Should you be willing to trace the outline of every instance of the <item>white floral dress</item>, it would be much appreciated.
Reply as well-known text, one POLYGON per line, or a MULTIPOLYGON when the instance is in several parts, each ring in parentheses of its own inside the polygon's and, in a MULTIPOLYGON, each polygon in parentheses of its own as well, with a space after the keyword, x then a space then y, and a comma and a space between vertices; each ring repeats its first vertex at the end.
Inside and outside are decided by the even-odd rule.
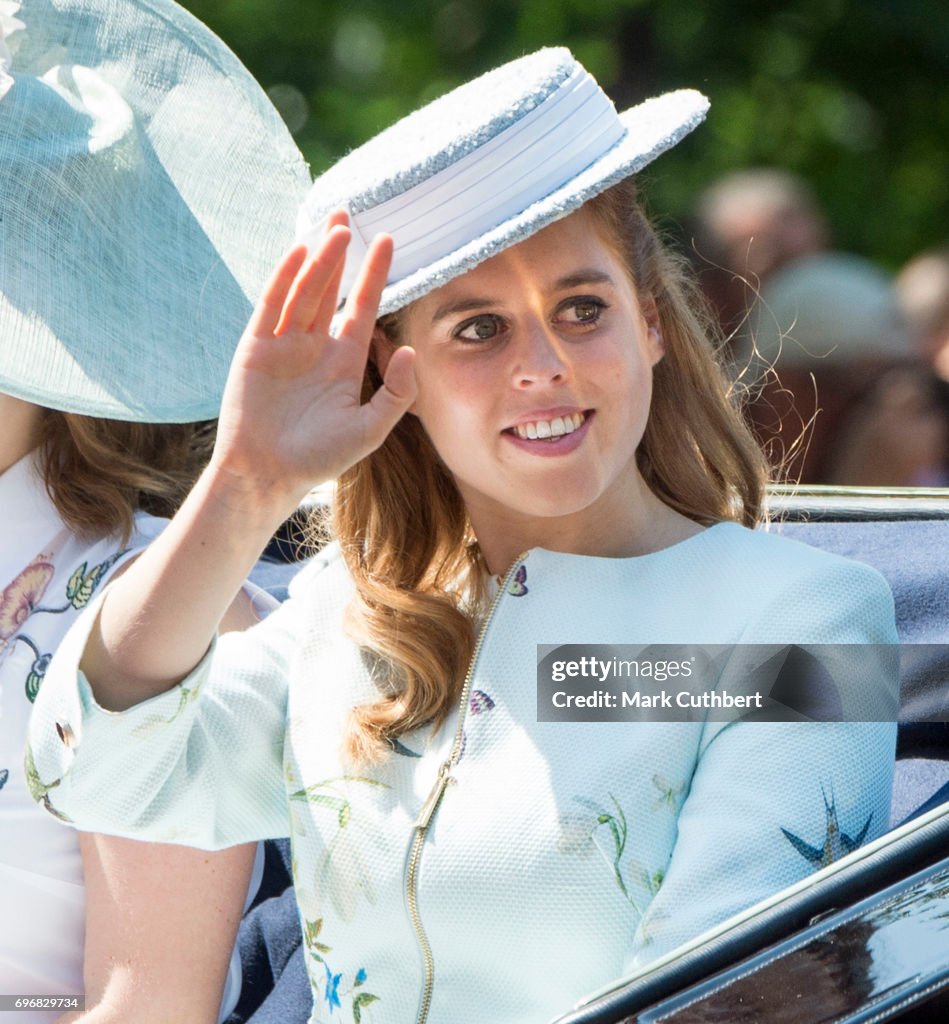
MULTIPOLYGON (((29 794, 24 766, 25 741, 30 713, 52 655, 69 627, 122 558, 148 543, 165 522, 142 514, 136 519, 136 534, 126 546, 114 538, 91 542, 79 540, 65 527, 34 470, 32 457, 27 456, 0 476, 0 768, 0 994, 81 994, 84 905, 81 862, 75 832, 38 807, 29 794)), ((16 1012, 17 1024, 55 1020, 60 1012, 16 1012)))

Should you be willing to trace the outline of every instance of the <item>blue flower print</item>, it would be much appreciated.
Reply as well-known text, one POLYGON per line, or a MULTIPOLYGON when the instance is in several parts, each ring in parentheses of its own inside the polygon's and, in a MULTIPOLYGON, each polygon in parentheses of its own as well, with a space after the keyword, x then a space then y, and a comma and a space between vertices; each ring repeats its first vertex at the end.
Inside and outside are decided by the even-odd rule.
POLYGON ((341 1008, 341 1004, 338 993, 339 984, 342 977, 342 973, 333 974, 324 961, 324 966, 326 974, 326 979, 325 999, 331 1012, 334 1007, 341 1008))

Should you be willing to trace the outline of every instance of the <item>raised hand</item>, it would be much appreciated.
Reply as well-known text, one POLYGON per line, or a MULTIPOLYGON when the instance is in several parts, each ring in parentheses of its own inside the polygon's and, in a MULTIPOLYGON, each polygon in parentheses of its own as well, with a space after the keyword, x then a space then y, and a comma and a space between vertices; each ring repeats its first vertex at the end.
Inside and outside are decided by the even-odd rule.
POLYGON ((224 395, 212 468, 231 477, 244 493, 267 495, 268 501, 292 508, 313 486, 333 478, 378 447, 415 398, 412 350, 398 348, 387 365, 384 383, 368 403, 361 403, 360 393, 379 302, 392 256, 392 240, 382 235, 373 240, 342 315, 338 332, 330 332, 349 236, 342 214, 335 216, 319 249, 308 260, 304 248, 293 249, 284 259, 269 282, 236 351, 224 395))

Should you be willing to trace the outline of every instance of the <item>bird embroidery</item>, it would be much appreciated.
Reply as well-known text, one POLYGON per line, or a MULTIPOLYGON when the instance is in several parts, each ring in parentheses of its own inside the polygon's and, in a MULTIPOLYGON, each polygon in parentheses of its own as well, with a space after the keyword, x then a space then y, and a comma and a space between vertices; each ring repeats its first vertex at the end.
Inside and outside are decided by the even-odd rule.
POLYGON ((872 811, 856 836, 851 837, 840 829, 833 795, 829 801, 822 788, 826 819, 824 840, 822 846, 813 846, 785 828, 781 828, 782 833, 794 847, 805 859, 819 867, 825 867, 859 847, 864 841, 873 817, 872 811))

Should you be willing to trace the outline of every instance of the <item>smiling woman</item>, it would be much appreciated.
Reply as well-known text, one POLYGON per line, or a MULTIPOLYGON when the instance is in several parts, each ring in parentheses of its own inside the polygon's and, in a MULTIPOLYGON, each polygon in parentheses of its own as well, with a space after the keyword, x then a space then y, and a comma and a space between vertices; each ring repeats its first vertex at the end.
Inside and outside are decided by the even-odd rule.
POLYGON ((722 919, 813 870, 811 851, 835 850, 832 827, 857 845, 885 826, 892 768, 896 679, 892 596, 869 568, 754 530, 764 483, 763 461, 734 407, 677 263, 661 246, 626 179, 700 123, 708 104, 694 91, 667 94, 620 115, 567 50, 546 50, 514 62, 434 102, 348 156, 314 184, 299 219, 305 243, 278 266, 234 357, 212 462, 170 527, 91 611, 50 670, 31 728, 38 793, 87 826, 213 847, 290 832, 314 1022, 340 1011, 358 1020, 512 1024, 550 1018, 623 971, 649 962, 722 919), (759 649, 804 647, 839 695, 834 720, 811 721, 785 692, 748 718, 717 718, 714 699, 686 717, 631 722, 582 716, 592 702, 573 700, 568 721, 539 713, 538 664, 549 645, 665 648, 659 660, 682 662, 686 645, 724 645, 700 682, 712 696, 781 671, 782 657, 755 659, 759 649), (219 616, 271 533, 316 482, 339 477, 331 524, 337 542, 323 571, 304 572, 281 611, 245 635, 213 639, 219 616))

